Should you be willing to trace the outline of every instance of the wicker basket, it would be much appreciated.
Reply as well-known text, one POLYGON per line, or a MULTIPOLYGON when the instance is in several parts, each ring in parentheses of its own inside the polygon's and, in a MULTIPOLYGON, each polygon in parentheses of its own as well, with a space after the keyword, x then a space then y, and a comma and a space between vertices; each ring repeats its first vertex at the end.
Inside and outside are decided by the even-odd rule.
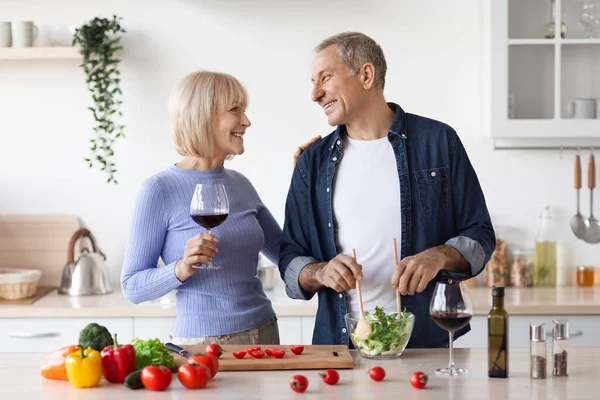
POLYGON ((12 300, 28 298, 34 295, 37 289, 38 283, 42 274, 40 270, 17 269, 9 268, 0 268, 0 298, 5 299, 12 300))

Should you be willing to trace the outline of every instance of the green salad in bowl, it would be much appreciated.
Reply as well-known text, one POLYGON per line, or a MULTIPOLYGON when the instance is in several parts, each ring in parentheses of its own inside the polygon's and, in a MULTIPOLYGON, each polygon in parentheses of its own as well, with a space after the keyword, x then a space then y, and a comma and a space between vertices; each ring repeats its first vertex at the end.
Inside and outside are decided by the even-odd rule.
POLYGON ((365 329, 357 328, 360 324, 360 312, 354 312, 345 315, 345 319, 346 325, 355 348, 360 352, 363 357, 379 359, 386 358, 394 358, 400 356, 406 347, 411 336, 414 324, 415 315, 405 310, 399 314, 395 312, 387 315, 382 307, 376 307, 374 311, 365 312, 365 318, 368 325, 365 329))

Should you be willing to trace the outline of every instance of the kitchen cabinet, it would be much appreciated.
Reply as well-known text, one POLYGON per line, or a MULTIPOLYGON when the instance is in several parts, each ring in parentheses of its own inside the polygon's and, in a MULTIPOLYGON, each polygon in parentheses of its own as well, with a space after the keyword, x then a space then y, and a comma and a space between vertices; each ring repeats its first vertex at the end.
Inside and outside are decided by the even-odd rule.
MULTIPOLYGON (((312 332, 314 325, 314 317, 304 317, 296 316, 290 317, 278 316, 278 324, 280 336, 280 342, 282 345, 303 344, 311 344, 312 340, 312 332)), ((171 317, 159 318, 141 318, 135 317, 133 320, 133 336, 141 339, 158 338, 163 342, 172 341, 171 336, 172 328, 175 322, 175 318, 171 317)))
MULTIPOLYGON (((569 331, 571 336, 569 339, 569 345, 577 347, 600 346, 600 316, 583 316, 561 315, 552 316, 542 315, 509 315, 509 347, 529 347, 529 327, 531 323, 545 323, 547 334, 547 345, 551 347, 552 335, 553 319, 569 321, 569 331)), ((487 348, 487 316, 477 315, 471 319, 471 331, 467 334, 455 341, 455 347, 460 348, 487 348)))
POLYGON ((111 333, 118 333, 118 338, 121 343, 129 342, 133 337, 133 327, 132 318, 0 318, 0 352, 17 353, 47 353, 68 345, 77 344, 80 331, 88 324, 94 322, 107 327, 111 333))
POLYGON ((497 147, 544 145, 585 147, 600 144, 600 115, 591 115, 587 118, 573 118, 569 111, 569 103, 580 97, 600 103, 600 38, 588 38, 580 21, 581 13, 581 0, 485 0, 484 7, 485 87, 486 91, 484 113, 488 132, 497 147), (552 25, 553 5, 556 11, 552 25), (561 28, 567 30, 561 38, 561 28))

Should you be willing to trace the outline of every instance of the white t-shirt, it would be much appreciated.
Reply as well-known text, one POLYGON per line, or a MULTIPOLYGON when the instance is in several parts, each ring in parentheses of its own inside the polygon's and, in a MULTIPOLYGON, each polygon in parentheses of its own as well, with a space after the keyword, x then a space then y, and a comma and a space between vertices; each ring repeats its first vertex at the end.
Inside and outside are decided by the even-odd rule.
MULTIPOLYGON (((355 140, 345 137, 343 156, 336 173, 333 197, 333 211, 337 252, 352 256, 352 248, 356 250, 358 264, 363 266, 363 279, 361 283, 362 298, 365 311, 375 310, 375 306, 384 307, 387 312, 396 312, 396 294, 389 284, 394 267, 393 258, 392 239, 396 238, 398 253, 400 257, 401 239, 401 229, 400 184, 395 156, 392 146, 387 137, 375 140, 355 140)), ((358 300, 356 290, 352 289, 347 294, 347 303, 348 311, 358 311, 358 300)))

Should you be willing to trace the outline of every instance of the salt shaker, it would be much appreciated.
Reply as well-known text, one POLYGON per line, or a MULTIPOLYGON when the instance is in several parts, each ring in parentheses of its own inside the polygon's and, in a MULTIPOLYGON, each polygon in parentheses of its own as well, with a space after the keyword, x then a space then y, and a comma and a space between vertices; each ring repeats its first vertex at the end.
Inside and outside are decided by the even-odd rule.
POLYGON ((569 335, 568 330, 568 321, 561 321, 553 320, 554 325, 553 332, 553 376, 568 376, 568 339, 569 335))
POLYGON ((546 379, 547 362, 546 353, 546 333, 544 323, 538 325, 530 324, 530 377, 533 379, 546 379))

